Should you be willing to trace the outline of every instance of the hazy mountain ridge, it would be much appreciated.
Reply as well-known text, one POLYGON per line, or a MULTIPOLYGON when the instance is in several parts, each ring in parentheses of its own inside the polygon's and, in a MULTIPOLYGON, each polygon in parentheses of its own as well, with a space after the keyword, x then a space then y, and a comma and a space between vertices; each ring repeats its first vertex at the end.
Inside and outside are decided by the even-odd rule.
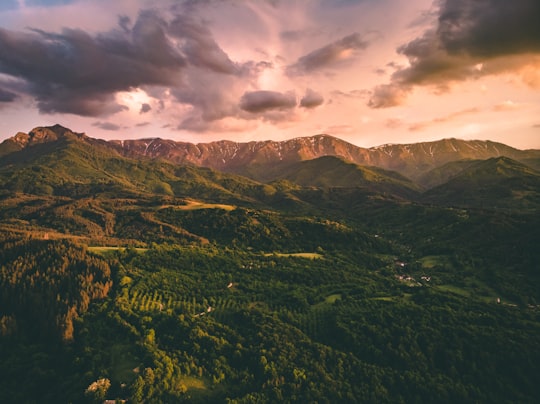
POLYGON ((373 166, 395 171, 422 184, 426 173, 447 163, 466 159, 483 160, 494 157, 504 156, 520 161, 534 161, 540 158, 540 150, 519 150, 500 143, 488 141, 468 141, 456 139, 444 139, 439 141, 410 144, 390 144, 369 148, 362 148, 337 138, 327 135, 301 137, 283 141, 255 141, 242 143, 225 140, 198 144, 156 138, 148 139, 106 141, 89 137, 83 134, 74 132, 59 125, 49 127, 37 127, 27 134, 20 132, 0 145, 0 156, 37 144, 57 140, 61 137, 74 137, 91 144, 105 146, 126 157, 138 159, 142 158, 161 159, 177 164, 191 164, 239 174, 263 181, 275 180, 270 174, 275 166, 318 158, 325 156, 336 156, 359 165, 373 166))

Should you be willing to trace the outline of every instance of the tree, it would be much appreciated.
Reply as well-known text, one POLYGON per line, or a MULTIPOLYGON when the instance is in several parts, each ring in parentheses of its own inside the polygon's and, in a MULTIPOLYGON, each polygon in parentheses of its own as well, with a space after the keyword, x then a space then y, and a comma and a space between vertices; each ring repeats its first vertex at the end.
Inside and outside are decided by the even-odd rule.
POLYGON ((106 378, 100 378, 94 382, 89 385, 84 394, 94 402, 99 403, 103 402, 106 398, 106 394, 111 386, 110 380, 106 378))

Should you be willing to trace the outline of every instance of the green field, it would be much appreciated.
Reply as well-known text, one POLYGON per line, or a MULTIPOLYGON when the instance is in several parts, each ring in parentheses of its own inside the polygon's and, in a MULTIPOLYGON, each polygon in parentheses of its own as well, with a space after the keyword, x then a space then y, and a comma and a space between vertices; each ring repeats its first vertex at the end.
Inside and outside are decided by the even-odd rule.
MULTIPOLYGON (((88 246, 88 251, 98 254, 105 254, 110 252, 119 251, 124 251, 128 248, 124 247, 112 246, 88 246)), ((137 248, 133 248, 136 252, 142 253, 148 250, 148 248, 144 248, 136 247, 137 248)))
POLYGON ((331 304, 335 303, 337 301, 342 299, 342 294, 333 294, 331 295, 330 295, 325 298, 325 302, 331 304))
POLYGON ((318 253, 310 253, 306 252, 296 253, 279 253, 273 252, 275 253, 265 253, 264 256, 270 257, 268 256, 287 257, 296 257, 310 259, 322 259, 325 257, 324 256, 318 253))
POLYGON ((431 269, 437 267, 443 267, 443 268, 451 266, 451 265, 450 261, 448 257, 443 255, 433 255, 429 256, 426 256, 419 259, 419 261, 424 269, 431 269))
POLYGON ((186 200, 186 205, 175 205, 173 206, 175 209, 189 211, 189 210, 210 209, 220 209, 228 211, 236 210, 236 206, 227 204, 211 203, 207 203, 199 201, 190 200, 186 200))

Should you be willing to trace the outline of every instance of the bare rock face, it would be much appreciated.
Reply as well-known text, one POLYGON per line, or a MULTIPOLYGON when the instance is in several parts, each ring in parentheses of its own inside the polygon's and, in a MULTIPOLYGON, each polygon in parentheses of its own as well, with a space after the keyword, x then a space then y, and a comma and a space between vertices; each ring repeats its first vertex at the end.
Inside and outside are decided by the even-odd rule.
POLYGON ((23 148, 37 144, 56 141, 62 138, 71 136, 83 139, 82 138, 86 136, 80 133, 76 133, 67 128, 63 127, 60 125, 56 125, 49 127, 36 127, 27 134, 23 132, 18 132, 16 135, 9 139, 23 148))

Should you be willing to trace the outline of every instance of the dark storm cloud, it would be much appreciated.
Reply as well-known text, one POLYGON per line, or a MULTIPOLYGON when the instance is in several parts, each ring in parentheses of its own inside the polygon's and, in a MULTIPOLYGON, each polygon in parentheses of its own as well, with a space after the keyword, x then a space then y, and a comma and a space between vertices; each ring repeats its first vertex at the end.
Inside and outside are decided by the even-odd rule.
POLYGON ((245 111, 252 113, 263 113, 272 110, 286 110, 296 108, 296 95, 292 92, 283 93, 272 91, 253 91, 253 92, 245 92, 240 101, 240 108, 245 111))
POLYGON ((120 31, 113 31, 93 36, 81 30, 65 29, 58 34, 35 30, 29 33, 23 33, 0 29, 0 72, 26 80, 30 94, 36 98, 40 111, 49 113, 58 112, 89 116, 108 115, 124 108, 115 101, 114 92, 124 91, 143 85, 172 85, 178 82, 179 70, 186 64, 185 60, 171 45, 165 36, 165 23, 152 13, 142 13, 139 18, 132 32, 128 35, 120 31))
POLYGON ((182 49, 187 58, 192 65, 208 69, 217 73, 228 74, 234 74, 239 73, 239 68, 230 60, 228 56, 217 44, 208 28, 202 24, 185 15, 178 15, 171 24, 169 32, 176 37, 183 39, 182 49))
POLYGON ((4 89, 0 88, 0 102, 6 103, 14 101, 17 97, 17 95, 16 94, 4 89))
POLYGON ((185 71, 185 84, 172 89, 171 94, 176 100, 183 104, 187 104, 193 107, 185 112, 185 117, 177 128, 191 131, 202 132, 209 130, 215 131, 217 127, 214 122, 227 117, 238 117, 242 112, 238 104, 238 100, 245 91, 247 86, 256 85, 256 79, 262 71, 273 68, 273 64, 266 62, 247 62, 237 66, 238 68, 235 74, 228 74, 218 73, 207 68, 197 68, 190 65, 185 71))
POLYGON ((445 49, 450 53, 465 52, 475 55, 488 56, 494 56, 535 51, 540 51, 540 2, 536 0, 478 0, 474 1, 466 0, 447 0, 442 4, 439 19, 438 34, 445 49))
POLYGON ((299 58, 297 62, 288 68, 289 74, 300 74, 309 73, 321 69, 329 67, 339 62, 353 58, 361 50, 367 48, 368 42, 363 39, 361 35, 356 32, 343 38, 311 52, 299 58))
POLYGON ((311 89, 306 89, 306 93, 302 99, 300 101, 300 106, 304 108, 309 109, 315 108, 323 104, 324 102, 324 97, 320 94, 316 92, 311 89))
MULTIPOLYGON (((217 114, 213 111, 222 108, 223 96, 216 97, 217 91, 226 91, 239 80, 248 79, 266 67, 254 62, 239 64, 233 63, 215 41, 207 27, 192 16, 176 15, 169 21, 154 11, 142 11, 132 25, 128 17, 119 17, 119 28, 92 36, 83 30, 65 29, 58 34, 37 30, 18 32, 0 28, 0 72, 25 82, 26 93, 35 98, 40 112, 49 113, 70 113, 85 116, 106 116, 127 108, 116 100, 116 93, 140 88, 169 87, 180 102, 207 109, 201 113, 208 119, 222 117, 223 111, 217 114), (216 86, 212 91, 207 86, 216 86), (233 77, 228 80, 222 76, 233 77)), ((144 105, 140 112, 148 112, 144 105)))
POLYGON ((144 103, 141 105, 140 114, 148 113, 147 112, 151 111, 152 108, 151 108, 150 104, 146 103, 144 103))
POLYGON ((126 33, 129 33, 131 29, 131 18, 128 16, 122 15, 118 17, 118 24, 121 29, 126 33))
POLYGON ((408 58, 410 66, 397 69, 392 75, 390 83, 376 87, 368 105, 374 108, 383 108, 401 104, 414 86, 421 85, 435 86, 442 90, 448 87, 450 83, 507 71, 516 71, 530 62, 530 58, 520 56, 540 52, 540 2, 536 0, 515 0, 511 1, 499 0, 441 0, 436 26, 428 30, 421 36, 397 49, 398 53, 402 54, 408 58))

